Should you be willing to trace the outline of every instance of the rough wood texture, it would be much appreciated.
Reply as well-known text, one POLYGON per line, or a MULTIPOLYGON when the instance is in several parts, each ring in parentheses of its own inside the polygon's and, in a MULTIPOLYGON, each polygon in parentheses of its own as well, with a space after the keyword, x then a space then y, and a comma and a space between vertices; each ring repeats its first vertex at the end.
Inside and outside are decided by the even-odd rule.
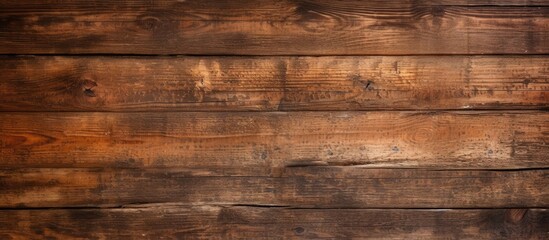
POLYGON ((549 113, 536 111, 490 112, 319 112, 263 113, 240 112, 236 113, 13 113, 0 115, 1 168, 34 167, 114 167, 131 168, 154 167, 184 167, 214 174, 222 173, 236 175, 253 173, 268 174, 277 168, 300 165, 361 165, 365 167, 415 167, 483 169, 544 168, 549 166, 547 142, 549 142, 549 113))
POLYGON ((494 171, 472 170, 445 170, 441 171, 408 169, 366 169, 354 167, 289 167, 283 169, 276 177, 252 176, 192 176, 193 171, 188 169, 78 169, 14 169, 0 171, 1 186, 0 207, 7 208, 48 207, 115 206, 137 203, 158 203, 175 202, 189 204, 239 204, 319 208, 472 208, 549 207, 549 192, 545 191, 549 181, 548 172, 544 170, 494 171))
POLYGON ((216 206, 180 206, 152 205, 141 208, 103 209, 71 209, 35 211, 31 210, 13 211, 0 211, 0 239, 40 239, 46 237, 57 239, 81 238, 88 239, 230 239, 355 239, 534 239, 549 239, 549 211, 545 209, 507 209, 457 210, 448 209, 434 210, 408 210, 394 209, 390 210, 340 209, 298 209, 216 206))
POLYGON ((111 0, 0 0, 0 239, 454 239, 549 239, 549 0, 111 0))
POLYGON ((549 58, 542 56, 521 57, 481 56, 469 57, 463 56, 445 57, 423 56, 386 57, 160 57, 123 57, 9 57, 0 59, 0 71, 3 75, 0 84, 0 110, 5 111, 204 111, 219 110, 223 111, 324 110, 441 109, 549 109, 549 58))
POLYGON ((549 54, 549 8, 546 1, 477 1, 444 1, 440 3, 432 1, 308 1, 281 1, 275 0, 210 2, 190 1, 114 1, 66 1, 49 3, 18 1, 3 1, 0 12, 0 54, 67 54, 90 53, 123 54, 209 54, 264 55, 282 54, 289 55, 425 54, 549 54))

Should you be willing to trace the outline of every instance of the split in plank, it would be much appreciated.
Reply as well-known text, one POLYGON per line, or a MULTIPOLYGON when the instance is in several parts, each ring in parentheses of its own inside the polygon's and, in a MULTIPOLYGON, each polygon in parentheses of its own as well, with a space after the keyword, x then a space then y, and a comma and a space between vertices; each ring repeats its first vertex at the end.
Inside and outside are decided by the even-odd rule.
POLYGON ((391 112, 222 112, 212 113, 190 112, 128 113, 0 113, 0 168, 49 167, 62 167, 169 168, 176 167, 200 170, 203 175, 213 174, 246 175, 250 173, 268 175, 285 166, 328 165, 336 166, 359 165, 372 168, 387 167, 414 168, 505 169, 548 168, 549 113, 541 111, 516 111, 508 112, 490 111, 424 112, 391 112))
POLYGON ((257 207, 151 205, 146 207, 111 209, 86 209, 14 210, 0 211, 0 238, 15 239, 35 239, 49 237, 64 239, 70 238, 97 239, 127 238, 136 239, 148 238, 189 239, 225 239, 229 238, 264 239, 282 239, 305 238, 323 239, 327 238, 394 239, 510 239, 545 239, 549 237, 549 211, 545 209, 435 209, 431 210, 393 209, 296 209, 257 207))
POLYGON ((0 60, 0 71, 4 74, 0 83, 0 111, 249 111, 336 110, 368 110, 395 109, 406 110, 431 109, 549 109, 549 58, 541 56, 520 57, 516 56, 416 56, 381 57, 134 57, 5 57, 0 60))
POLYGON ((47 4, 32 2, 10 1, 2 3, 0 13, 0 40, 0 54, 184 54, 229 55, 365 55, 376 54, 391 55, 416 54, 549 54, 549 9, 543 1, 519 1, 509 5, 511 1, 478 1, 480 5, 474 6, 476 1, 446 1, 439 3, 432 1, 403 1, 397 6, 396 1, 292 1, 262 0, 257 4, 247 1, 229 2, 220 7, 219 1, 202 2, 188 1, 160 1, 151 5, 148 1, 123 2, 117 1, 67 1, 47 4))

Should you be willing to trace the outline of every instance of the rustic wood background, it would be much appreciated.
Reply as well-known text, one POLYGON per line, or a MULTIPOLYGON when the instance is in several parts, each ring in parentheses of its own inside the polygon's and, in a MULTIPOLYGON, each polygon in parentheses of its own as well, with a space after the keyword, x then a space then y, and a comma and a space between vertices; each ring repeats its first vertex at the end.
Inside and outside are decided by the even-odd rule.
POLYGON ((235 0, 0 0, 0 239, 279 239, 296 238, 319 239, 549 239, 549 4, 549 0, 235 0))

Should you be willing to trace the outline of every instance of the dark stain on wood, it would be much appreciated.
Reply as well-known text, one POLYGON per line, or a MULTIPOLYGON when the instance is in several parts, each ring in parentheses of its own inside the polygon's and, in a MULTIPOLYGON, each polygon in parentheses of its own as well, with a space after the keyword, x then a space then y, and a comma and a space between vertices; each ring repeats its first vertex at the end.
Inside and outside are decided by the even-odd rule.
POLYGON ((5 221, 0 227, 0 231, 10 229, 3 236, 34 238, 54 237, 59 238, 80 238, 95 239, 120 237, 121 229, 125 229, 124 236, 134 238, 151 238, 162 236, 180 239, 191 238, 293 238, 297 237, 308 238, 328 237, 333 238, 402 238, 430 236, 436 238, 471 238, 490 239, 515 238, 542 239, 546 237, 547 226, 543 224, 548 215, 547 210, 541 209, 530 209, 530 221, 522 224, 520 228, 507 228, 501 224, 502 218, 497 218, 505 215, 506 209, 485 209, 469 210, 465 209, 419 210, 386 209, 382 210, 362 209, 288 209, 233 206, 204 206, 200 207, 180 205, 152 205, 145 208, 70 210, 53 210, 45 212, 28 210, 16 211, 3 211, 2 214, 15 221, 5 221), (82 217, 88 220, 89 226, 84 226, 68 217, 72 211, 85 212, 82 217), (230 211, 239 214, 238 218, 218 218, 217 215, 225 214, 230 211), (30 225, 16 224, 17 221, 30 219, 30 225), (95 214, 101 218, 86 218, 90 214, 95 214))
MULTIPOLYGON (((200 176, 202 171, 157 169, 140 170, 136 169, 93 170, 81 169, 31 169, 0 172, 6 186, 2 188, 3 194, 2 208, 15 208, 21 204, 27 207, 54 207, 119 206, 140 203, 169 203, 174 202, 214 204, 225 203, 245 205, 280 206, 315 208, 492 208, 510 207, 515 208, 535 207, 542 208, 547 206, 547 193, 542 190, 547 182, 546 175, 543 170, 513 171, 503 171, 455 170, 439 171, 394 169, 367 169, 344 167, 318 167, 289 167, 277 177, 265 176, 200 176), (498 189, 497 193, 490 189, 498 189)), ((515 216, 501 216, 509 222, 517 221, 515 216)))

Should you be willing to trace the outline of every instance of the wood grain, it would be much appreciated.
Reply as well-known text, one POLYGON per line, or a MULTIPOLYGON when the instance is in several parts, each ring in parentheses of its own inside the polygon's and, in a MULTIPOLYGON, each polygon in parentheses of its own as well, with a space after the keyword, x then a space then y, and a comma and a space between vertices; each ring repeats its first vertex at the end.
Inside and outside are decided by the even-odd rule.
POLYGON ((393 57, 374 57, 134 57, 5 57, 0 60, 0 71, 3 75, 0 85, 0 111, 234 111, 359 110, 402 109, 407 110, 432 109, 549 109, 549 58, 542 56, 405 56, 393 57))
POLYGON ((192 170, 172 168, 168 169, 74 169, 32 168, 4 170, 0 171, 1 186, 0 207, 7 208, 82 207, 116 207, 129 204, 142 203, 178 203, 202 205, 206 204, 223 204, 281 206, 304 208, 474 208, 549 207, 549 193, 545 190, 549 180, 548 172, 544 170, 494 171, 472 170, 445 170, 441 171, 409 169, 368 169, 353 167, 289 167, 284 169, 275 177, 253 176, 192 176, 192 170))
POLYGON ((146 208, 98 209, 85 209, 0 211, 0 238, 11 239, 37 239, 41 238, 68 239, 111 239, 115 238, 144 239, 310 239, 356 238, 365 239, 524 239, 548 239, 548 209, 502 209, 462 210, 450 209, 433 210, 373 209, 299 209, 215 206, 179 206, 153 205, 146 208), (509 218, 519 212, 519 218, 509 218))
POLYGON ((234 2, 162 1, 153 3, 146 1, 124 1, 106 2, 97 1, 66 1, 41 4, 37 1, 4 1, 0 13, 0 54, 175 54, 272 55, 358 55, 381 54, 386 55, 423 54, 549 54, 549 8, 546 1, 444 1, 439 3, 434 1, 335 1, 286 1, 264 0, 234 2))
POLYGON ((1 0, 0 13, 0 239, 549 239, 549 10, 549 0, 247 0, 243 1, 195 0, 1 0))
POLYGON ((449 6, 521 6, 540 7, 549 5, 546 0, 418 0, 371 0, 367 2, 359 0, 345 0, 336 2, 328 0, 254 0, 232 1, 207 0, 197 1, 182 1, 176 2, 169 0, 157 0, 153 2, 145 0, 120 1, 78 0, 67 0, 44 3, 40 0, 28 0, 24 1, 10 0, 3 0, 0 12, 11 13, 21 12, 59 14, 82 13, 93 13, 98 11, 112 14, 117 13, 133 14, 148 8, 167 10, 178 13, 178 17, 187 20, 249 20, 253 19, 257 20, 271 17, 275 20, 283 20, 292 14, 291 10, 297 6, 308 5, 332 6, 336 9, 341 8, 351 11, 361 11, 365 13, 367 9, 386 8, 399 9, 403 8, 449 6), (168 8, 174 6, 182 6, 178 8, 168 8))
POLYGON ((69 113, 5 113, 0 115, 0 168, 51 167, 114 167, 119 168, 170 167, 181 167, 195 170, 203 175, 216 174, 246 175, 250 173, 268 175, 276 169, 288 166, 318 165, 374 167, 498 169, 539 168, 549 167, 547 142, 549 142, 549 116, 548 112, 530 111, 496 112, 463 111, 459 112, 295 112, 255 113, 249 112, 227 113, 69 113))

